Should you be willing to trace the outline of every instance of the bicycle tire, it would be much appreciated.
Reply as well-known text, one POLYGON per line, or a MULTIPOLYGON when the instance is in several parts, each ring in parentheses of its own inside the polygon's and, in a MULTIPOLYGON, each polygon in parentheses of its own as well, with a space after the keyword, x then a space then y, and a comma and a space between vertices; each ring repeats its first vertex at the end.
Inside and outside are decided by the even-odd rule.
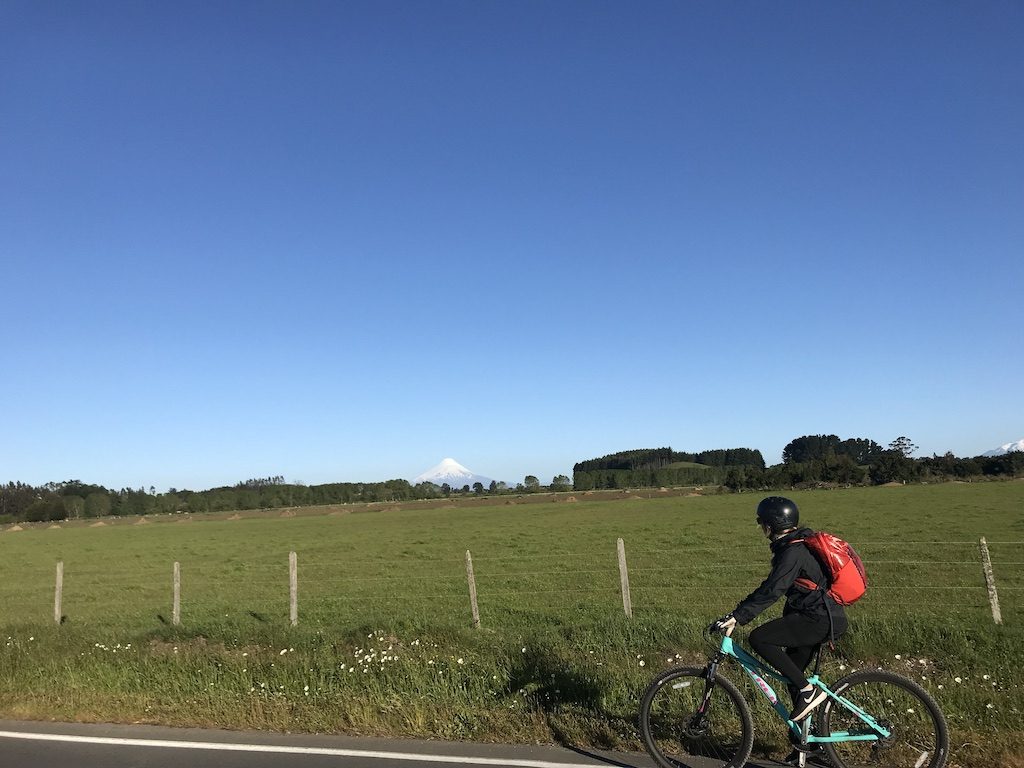
MULTIPOLYGON (((870 765, 874 768, 943 768, 948 759, 949 745, 948 728, 942 711, 931 695, 915 682, 900 675, 883 670, 855 672, 837 681, 832 690, 861 708, 893 732, 890 737, 874 742, 824 742, 824 748, 835 768, 859 768, 870 765)), ((818 733, 828 735, 835 731, 850 731, 851 727, 866 730, 867 726, 849 710, 830 698, 824 706, 818 733)))
POLYGON ((706 716, 697 727, 691 720, 705 693, 706 671, 698 668, 680 667, 667 670, 653 680, 642 696, 640 710, 640 729, 647 752, 661 768, 741 768, 746 762, 753 747, 754 727, 749 707, 736 686, 716 672, 709 714, 715 721, 709 722, 706 716))

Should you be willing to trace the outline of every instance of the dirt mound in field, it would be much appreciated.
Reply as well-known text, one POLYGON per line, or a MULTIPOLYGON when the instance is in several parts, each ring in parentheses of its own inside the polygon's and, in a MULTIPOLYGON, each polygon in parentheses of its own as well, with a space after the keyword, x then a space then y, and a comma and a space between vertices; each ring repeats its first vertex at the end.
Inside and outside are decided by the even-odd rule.
POLYGON ((7 529, 7 530, 11 532, 20 531, 25 530, 19 525, 14 525, 7 529))
POLYGON ((145 517, 140 517, 134 524, 137 525, 148 524, 151 522, 145 517))
POLYGON ((237 520, 242 519, 241 515, 237 513, 235 513, 227 518, 227 520, 237 520))
POLYGON ((108 524, 107 523, 103 521, 97 521, 97 522, 90 524, 89 527, 104 527, 108 524))

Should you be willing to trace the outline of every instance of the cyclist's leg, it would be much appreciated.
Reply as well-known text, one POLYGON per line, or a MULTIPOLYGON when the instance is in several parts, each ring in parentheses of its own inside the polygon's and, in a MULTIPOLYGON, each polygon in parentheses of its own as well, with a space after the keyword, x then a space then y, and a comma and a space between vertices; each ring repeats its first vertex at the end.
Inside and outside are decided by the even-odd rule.
POLYGON ((792 613, 757 627, 749 634, 749 643, 756 652, 790 681, 797 690, 807 686, 808 682, 803 673, 817 645, 827 638, 829 631, 828 620, 817 621, 802 614, 792 613), (789 650, 795 651, 794 655, 790 654, 789 650))
MULTIPOLYGON (((800 671, 804 673, 821 645, 831 639, 839 639, 846 631, 848 627, 847 619, 843 615, 833 617, 833 624, 827 636, 822 640, 809 645, 792 646, 786 647, 786 652, 800 671)), ((790 686, 791 696, 795 699, 800 686, 790 686)))
MULTIPOLYGON (((805 672, 821 643, 815 643, 811 645, 788 646, 784 650, 794 665, 803 673, 805 672)), ((795 683, 790 683, 788 687, 791 698, 795 701, 799 691, 802 686, 795 683)))

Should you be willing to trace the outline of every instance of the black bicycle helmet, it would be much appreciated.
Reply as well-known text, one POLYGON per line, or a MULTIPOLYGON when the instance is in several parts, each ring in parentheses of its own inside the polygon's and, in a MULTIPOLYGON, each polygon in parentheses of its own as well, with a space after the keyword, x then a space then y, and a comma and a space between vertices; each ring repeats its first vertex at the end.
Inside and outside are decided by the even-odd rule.
POLYGON ((768 526, 772 532, 778 532, 797 527, 799 523, 799 511, 797 505, 790 499, 773 495, 762 500, 757 507, 757 523, 768 526))

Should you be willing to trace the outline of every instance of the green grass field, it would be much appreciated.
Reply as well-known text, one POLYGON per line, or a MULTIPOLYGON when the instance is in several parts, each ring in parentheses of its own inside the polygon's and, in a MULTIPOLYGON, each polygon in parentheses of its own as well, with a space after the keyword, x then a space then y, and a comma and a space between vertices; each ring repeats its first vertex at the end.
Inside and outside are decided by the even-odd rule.
MULTIPOLYGON (((770 553, 752 518, 759 495, 687 495, 645 493, 609 501, 596 494, 568 494, 546 500, 503 498, 482 506, 420 503, 281 513, 245 513, 238 519, 120 519, 96 528, 84 522, 3 532, 3 652, 0 656, 0 715, 14 717, 101 720, 518 741, 553 740, 605 747, 638 748, 635 720, 639 693, 662 666, 705 656, 711 646, 699 630, 749 592, 766 573, 770 553), (288 552, 298 554, 299 626, 289 626, 288 552), (623 615, 616 539, 624 539, 634 616, 623 615), (472 629, 464 555, 471 550, 482 621, 472 629), (182 624, 171 627, 172 562, 182 563, 182 624), (54 570, 64 562, 63 625, 54 623, 54 570)), ((827 677, 866 665, 884 665, 920 680, 940 700, 953 729, 954 765, 1022 764, 1024 651, 1024 481, 793 493, 807 524, 835 532, 853 542, 867 563, 871 585, 868 596, 850 611, 852 630, 828 665, 827 677), (981 536, 989 541, 1004 624, 993 622, 978 555, 981 536)), ((782 750, 783 730, 759 702, 760 749, 782 750)))

